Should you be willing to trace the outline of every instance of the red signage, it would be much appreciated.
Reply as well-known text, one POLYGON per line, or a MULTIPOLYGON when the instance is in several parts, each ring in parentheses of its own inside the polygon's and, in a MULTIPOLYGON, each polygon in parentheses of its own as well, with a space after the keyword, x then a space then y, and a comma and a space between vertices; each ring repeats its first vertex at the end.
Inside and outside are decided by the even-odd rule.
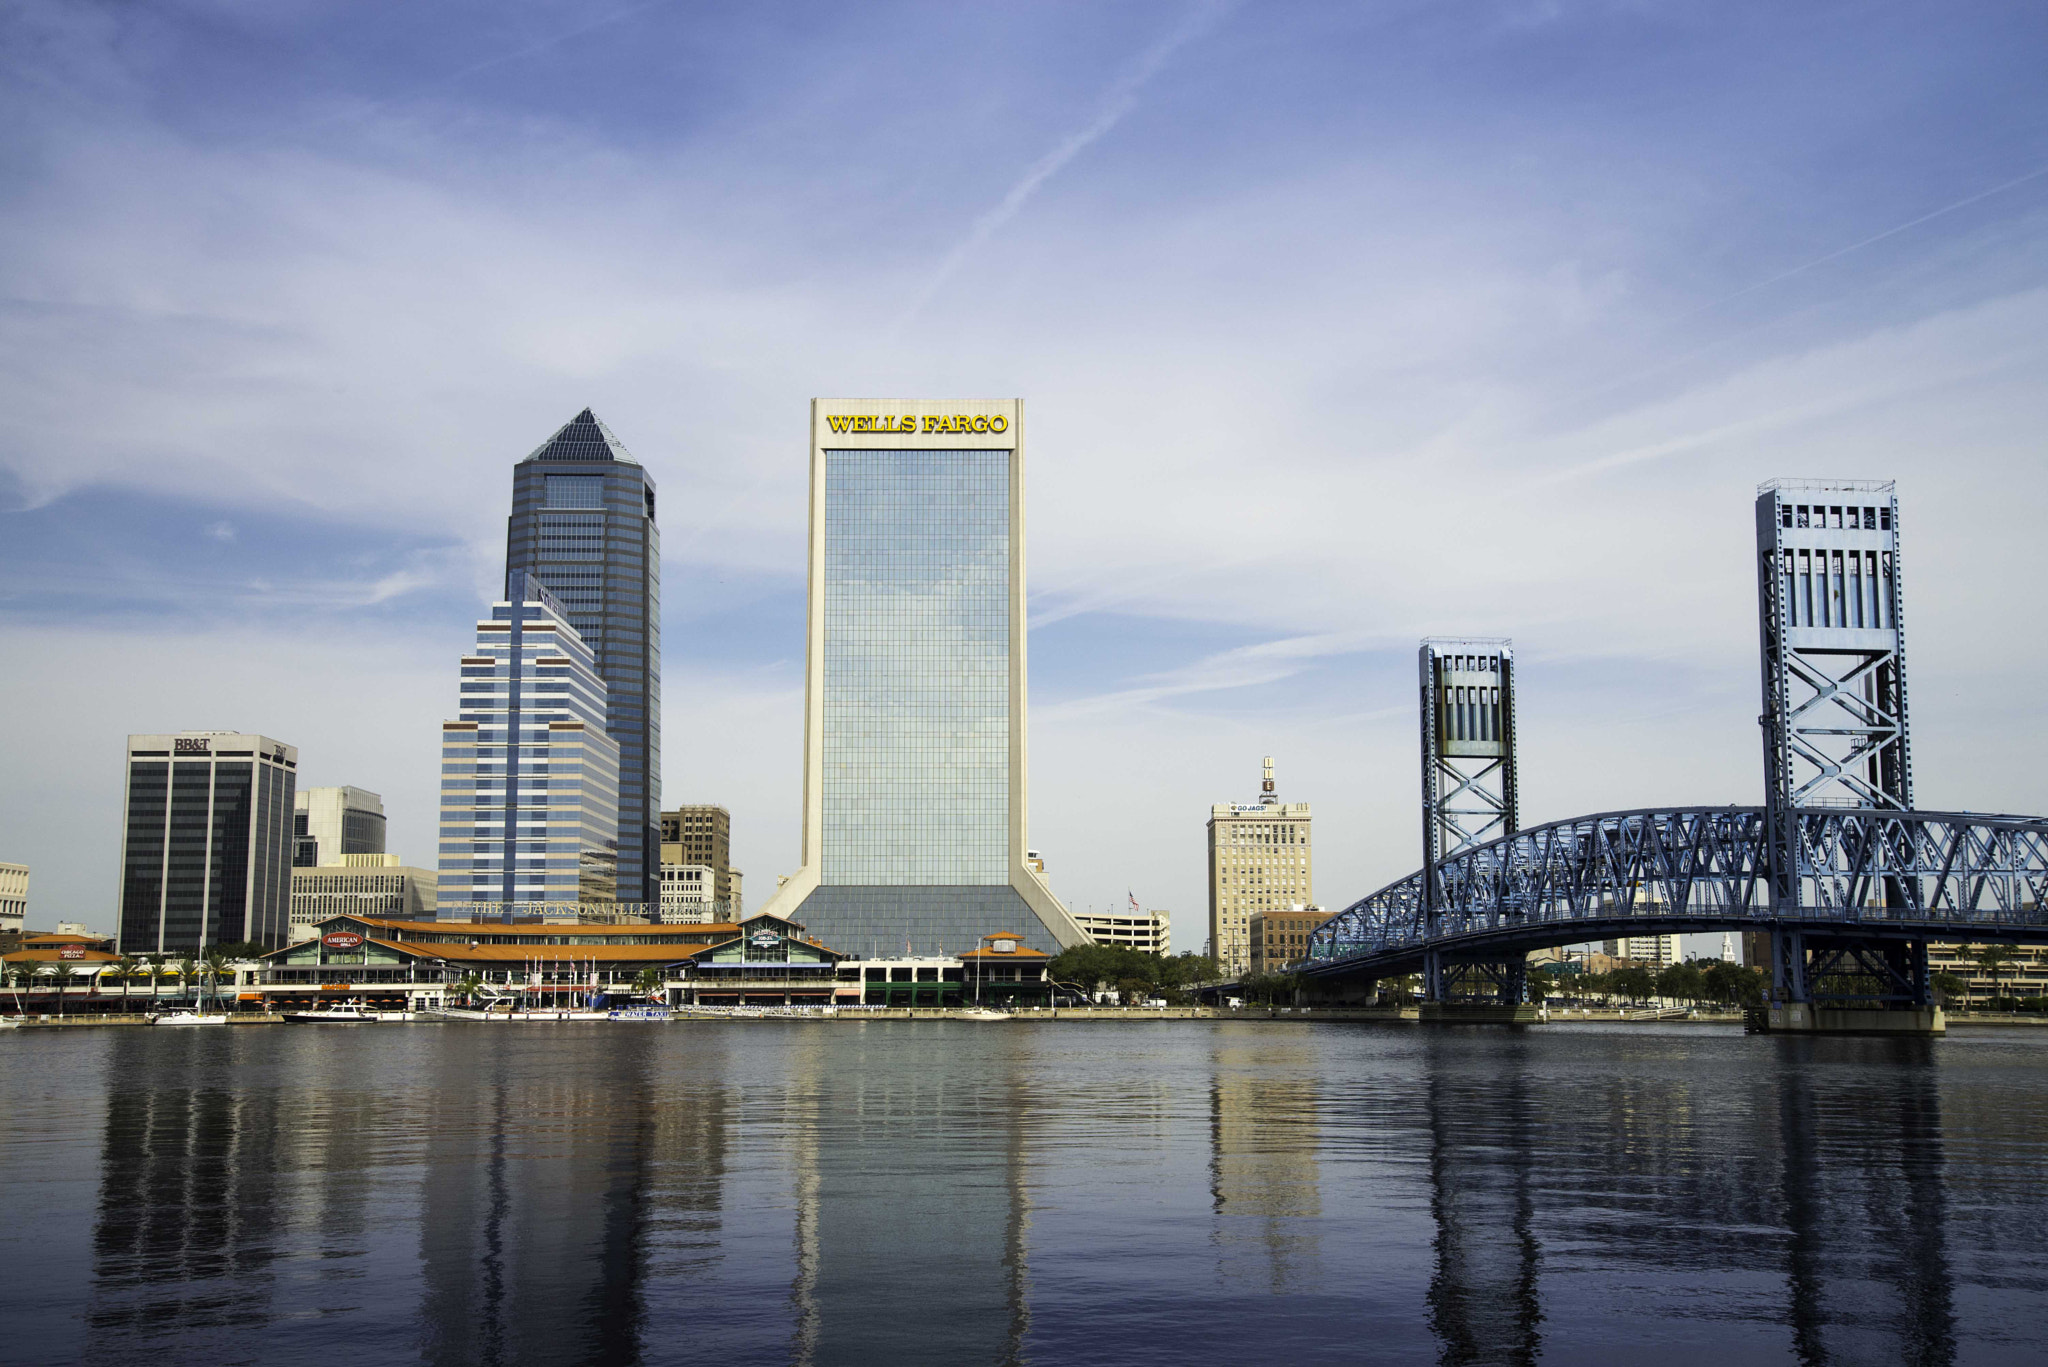
POLYGON ((338 950, 353 950, 362 947, 365 942, 365 937, 359 933, 343 931, 329 932, 321 937, 322 944, 328 948, 338 950))
POLYGON ((65 960, 83 960, 86 956, 86 948, 82 945, 63 945, 59 949, 59 958, 65 960))

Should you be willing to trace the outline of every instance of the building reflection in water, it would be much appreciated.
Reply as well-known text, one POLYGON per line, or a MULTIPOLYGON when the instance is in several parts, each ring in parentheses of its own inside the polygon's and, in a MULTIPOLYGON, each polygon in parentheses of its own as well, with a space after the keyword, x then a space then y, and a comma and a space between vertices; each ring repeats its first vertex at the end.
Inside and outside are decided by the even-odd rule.
POLYGON ((1535 1229, 1533 1096, 1523 1063, 1521 1041, 1498 1033, 1498 1066, 1480 1084, 1453 1060, 1460 1041, 1431 1039, 1424 1101, 1429 1123, 1430 1208, 1436 1227, 1433 1273, 1428 1294, 1430 1319, 1445 1367, 1476 1367, 1480 1364, 1534 1364, 1542 1350, 1539 1281, 1541 1250, 1535 1229))
POLYGON ((1212 1056, 1210 1092, 1210 1195, 1219 1275, 1227 1282, 1253 1283, 1275 1294, 1320 1290, 1320 1125, 1316 1051, 1282 1032, 1251 1027, 1218 1033, 1212 1056))
POLYGON ((714 1088, 684 1104, 661 1104, 657 1076, 659 1040, 651 1029, 619 1031, 611 1048, 578 1053, 576 1068, 537 1070, 525 1054, 499 1048, 480 1059, 463 1050, 435 1054, 434 1111, 428 1119, 420 1231, 422 1358, 434 1367, 638 1362, 646 1355, 649 1269, 658 1243, 670 1276, 687 1276, 707 1237, 715 1241, 727 1123, 724 1093, 714 1088))
POLYGON ((1926 1040, 1786 1040, 1780 1041, 1777 1095, 1788 1307, 1796 1354, 1803 1365, 1890 1361, 1924 1367, 1952 1363, 1956 1357, 1954 1291, 1947 1246, 1942 1113, 1932 1052, 1940 1044, 1926 1040), (1814 1051, 1877 1065, 1845 1085, 1830 1083, 1814 1061, 1814 1051))
POLYGON ((183 1348, 226 1341, 219 1333, 265 1323, 271 1316, 274 1217, 281 1128, 277 1093, 248 1094, 218 1086, 219 1066, 232 1042, 194 1031, 172 1040, 112 1040, 107 1075, 130 1080, 107 1093, 92 1258, 94 1284, 86 1319, 98 1346, 146 1346, 150 1340, 175 1338, 183 1348))
POLYGON ((1021 1363, 1029 1319, 1029 1121, 1034 1108, 1059 1104, 1055 1097, 1034 1095, 1027 1079, 1029 1057, 1049 1032, 1014 1029, 992 1039, 985 1025, 956 1023, 896 1033, 888 1069, 862 1068, 862 1026, 809 1028, 792 1047, 788 1083, 790 1183, 796 1198, 792 1361, 801 1365, 864 1362, 899 1364, 1021 1363), (955 1058, 962 1031, 977 1036, 972 1068, 955 1058))
POLYGON ((1533 1050, 1509 1037, 1485 1045, 1450 1035, 1425 1042, 1430 1196, 1436 1256, 1428 1303, 1443 1365, 1524 1364, 1590 1344, 1640 1342, 1642 1314, 1662 1314, 1673 1342, 1691 1332, 1725 1343, 1746 1322, 1759 1352, 1775 1341, 1805 1365, 1894 1362, 1930 1367, 1956 1359, 1954 1292, 1949 1259, 1941 1107, 1928 1041, 1846 1039, 1757 1041, 1779 1052, 1766 1068, 1698 1070, 1696 1057, 1678 1050, 1668 1060, 1646 1039, 1627 1070, 1573 1079, 1569 1089, 1541 1092, 1530 1075, 1533 1050), (1620 1301, 1596 1307, 1576 1300, 1567 1324, 1545 1325, 1545 1237, 1579 1268, 1596 1264, 1620 1301), (1681 1058, 1696 1069, 1690 1076, 1663 1066, 1681 1058), (1713 1307, 1697 1321, 1692 1305, 1713 1307))

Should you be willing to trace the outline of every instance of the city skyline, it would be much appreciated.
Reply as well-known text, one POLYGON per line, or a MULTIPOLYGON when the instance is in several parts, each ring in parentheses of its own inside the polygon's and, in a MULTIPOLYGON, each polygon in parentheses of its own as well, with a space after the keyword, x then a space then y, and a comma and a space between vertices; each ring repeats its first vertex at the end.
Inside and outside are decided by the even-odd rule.
POLYGON ((1513 635, 1521 674, 1523 821, 1661 800, 1757 802, 1756 653, 1745 513, 1757 481, 1775 476, 1896 479, 1912 508, 1917 724, 1945 741, 1915 761, 1918 803, 2042 811, 2043 607, 1981 590, 2039 578, 2042 267, 2048 152, 2030 118, 2039 18, 2014 7, 1934 20, 1902 11, 1635 15, 1562 6, 1474 23, 1171 5, 960 16, 947 28, 885 6, 861 27, 643 12, 588 29, 545 15, 422 31, 396 57, 329 15, 191 21, 123 31, 53 21, 31 83, 70 98, 9 103, 8 142, 36 169, 0 220, 8 434, 0 446, 0 678, 12 782, 0 784, 0 858, 33 867, 33 917, 88 920, 109 909, 124 733, 225 726, 292 738, 315 785, 359 784, 386 796, 391 847, 423 862, 435 824, 429 738, 447 710, 447 660, 503 584, 505 463, 584 404, 618 424, 664 489, 666 683, 691 720, 668 737, 665 801, 726 804, 757 904, 798 861, 805 470, 791 451, 812 392, 1022 393, 1034 412, 1032 840, 1070 906, 1202 906, 1199 821, 1267 753, 1318 812, 1317 900, 1336 908, 1415 867, 1412 650, 1427 634, 1513 635), (686 40, 725 52, 704 104, 648 106, 647 59, 686 40), (917 60, 933 80, 884 92, 856 77, 884 53, 917 60), (2010 668, 1984 671, 1973 642, 1997 638, 2010 668), (970 82, 963 53, 1010 54, 970 82))

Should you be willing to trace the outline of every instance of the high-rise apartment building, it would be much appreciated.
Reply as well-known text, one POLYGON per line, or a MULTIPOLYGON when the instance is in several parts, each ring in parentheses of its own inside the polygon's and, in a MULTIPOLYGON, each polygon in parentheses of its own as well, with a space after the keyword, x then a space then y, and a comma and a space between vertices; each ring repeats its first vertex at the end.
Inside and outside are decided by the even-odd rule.
POLYGON ((1243 804, 1214 804, 1208 824, 1210 951, 1226 974, 1242 974, 1251 970, 1250 918, 1254 913, 1300 909, 1314 902, 1310 803, 1282 803, 1277 796, 1272 757, 1265 757, 1259 801, 1243 804))
POLYGON ((338 864, 343 856, 385 853, 386 820, 379 794, 350 786, 299 788, 295 798, 293 867, 309 867, 338 864))
POLYGON ((1043 952, 1086 942, 1081 930, 1026 859, 1026 663, 1022 408, 1020 401, 813 400, 811 432, 811 497, 802 865, 766 904, 763 911, 800 920, 824 943, 855 953, 965 951, 998 931, 1015 931, 1043 952))
POLYGON ((24 931, 30 869, 26 864, 0 863, 0 935, 20 934, 24 931))
POLYGON ((128 737, 118 941, 122 954, 197 955, 213 945, 251 941, 279 947, 287 935, 297 750, 268 737, 243 733, 196 731, 128 737))
POLYGON ((619 750, 605 732, 606 688, 588 647, 559 603, 530 575, 520 575, 516 595, 494 606, 490 617, 478 622, 475 651, 461 660, 460 718, 443 723, 438 913, 443 920, 519 912, 545 915, 545 908, 618 901, 617 860, 619 750))
POLYGON ((1671 966, 1681 962, 1680 938, 1677 934, 1653 935, 1627 937, 1603 942, 1603 951, 1611 957, 1658 969, 1671 966))
POLYGON ((608 692, 608 712, 599 720, 619 751, 617 881, 620 901, 655 903, 659 889, 660 693, 659 543, 654 482, 610 431, 587 407, 515 468, 507 554, 508 575, 530 573, 548 590, 591 652, 608 692))
MULTIPOLYGON (((719 805, 693 804, 661 812, 661 861, 663 866, 706 866, 714 872, 710 899, 726 906, 732 920, 737 920, 740 909, 730 853, 731 822, 729 810, 719 805)), ((664 886, 673 881, 664 874, 664 886)))

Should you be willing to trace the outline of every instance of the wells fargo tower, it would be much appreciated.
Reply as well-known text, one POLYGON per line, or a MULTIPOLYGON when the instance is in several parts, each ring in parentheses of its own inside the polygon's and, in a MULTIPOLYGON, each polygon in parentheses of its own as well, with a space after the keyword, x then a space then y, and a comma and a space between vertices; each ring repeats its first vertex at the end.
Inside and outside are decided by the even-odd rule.
POLYGON ((826 944, 853 953, 958 952, 999 931, 1012 931, 1046 952, 1085 942, 1081 929, 1026 860, 1026 695, 1022 403, 1014 400, 926 401, 868 399, 812 401, 802 865, 763 909, 794 917, 826 944))
POLYGON ((659 547, 655 483, 604 423, 587 407, 515 467, 507 552, 507 575, 531 574, 561 606, 575 630, 589 646, 609 694, 605 729, 619 750, 617 896, 620 901, 659 903, 660 697, 659 547))

